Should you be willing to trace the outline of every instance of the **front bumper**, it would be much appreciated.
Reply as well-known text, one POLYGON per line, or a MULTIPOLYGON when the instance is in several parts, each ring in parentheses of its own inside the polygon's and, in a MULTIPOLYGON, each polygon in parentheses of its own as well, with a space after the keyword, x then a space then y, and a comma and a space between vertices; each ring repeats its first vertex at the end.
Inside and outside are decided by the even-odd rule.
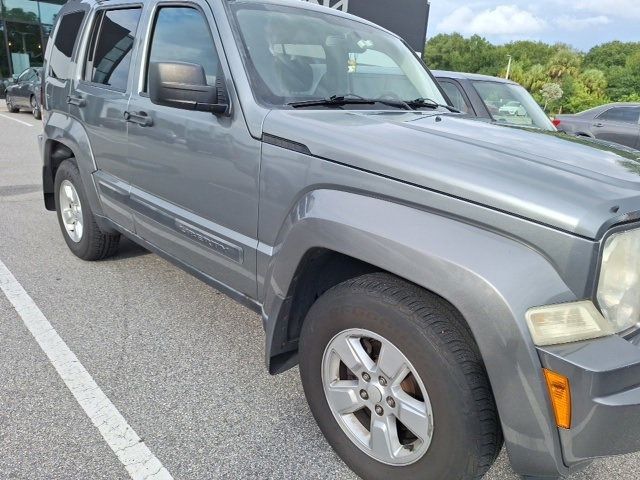
POLYGON ((571 469, 591 458, 616 455, 640 451, 640 334, 628 339, 616 335, 600 339, 570 344, 539 348, 538 352, 543 366, 568 377, 570 383, 572 400, 572 425, 570 429, 559 429, 565 464, 571 469))

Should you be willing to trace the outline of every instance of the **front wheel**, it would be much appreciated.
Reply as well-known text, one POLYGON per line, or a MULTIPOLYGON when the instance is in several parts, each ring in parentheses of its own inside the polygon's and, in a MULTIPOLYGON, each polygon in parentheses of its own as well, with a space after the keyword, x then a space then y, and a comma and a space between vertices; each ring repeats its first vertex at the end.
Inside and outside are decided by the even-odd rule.
POLYGON ((30 99, 30 105, 33 117, 37 120, 41 120, 41 110, 37 100, 35 96, 33 94, 30 99))
POLYGON ((459 314, 447 303, 438 297, 388 274, 370 274, 338 285, 319 298, 307 314, 300 340, 300 370, 305 393, 313 414, 328 441, 344 461, 365 480, 400 478, 408 480, 470 480, 480 478, 492 465, 502 445, 502 435, 495 405, 486 374, 475 345, 459 314))

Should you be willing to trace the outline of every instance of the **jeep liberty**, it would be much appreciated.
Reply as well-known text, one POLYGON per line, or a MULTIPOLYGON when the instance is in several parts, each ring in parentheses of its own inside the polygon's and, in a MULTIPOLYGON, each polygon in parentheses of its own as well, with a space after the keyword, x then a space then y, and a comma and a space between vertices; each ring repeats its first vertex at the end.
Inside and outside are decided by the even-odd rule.
POLYGON ((538 132, 474 121, 456 112, 423 63, 399 37, 360 18, 305 2, 280 0, 71 0, 61 10, 46 50, 42 142, 44 206, 56 212, 66 244, 80 259, 97 260, 114 254, 122 235, 159 254, 262 315, 266 336, 266 364, 273 375, 298 365, 309 406, 327 440, 344 461, 363 479, 469 480, 483 477, 505 443, 513 470, 529 479, 563 478, 598 457, 640 451, 640 153, 597 145, 551 132, 538 132))

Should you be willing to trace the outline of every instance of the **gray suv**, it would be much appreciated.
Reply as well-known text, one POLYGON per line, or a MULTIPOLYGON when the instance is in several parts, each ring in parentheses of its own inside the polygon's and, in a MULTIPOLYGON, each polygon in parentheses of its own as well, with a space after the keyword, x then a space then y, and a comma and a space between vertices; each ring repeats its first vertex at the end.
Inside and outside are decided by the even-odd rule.
POLYGON ((640 450, 640 158, 633 153, 586 146, 577 138, 504 128, 457 115, 423 63, 399 37, 363 20, 309 3, 274 0, 97 1, 69 1, 60 13, 46 52, 42 148, 45 208, 56 211, 63 236, 72 253, 88 261, 114 254, 122 234, 180 266, 261 314, 266 332, 266 364, 273 375, 298 365, 310 409, 331 446, 364 479, 477 480, 488 470, 505 442, 515 472, 536 479, 562 478, 595 458, 640 450))

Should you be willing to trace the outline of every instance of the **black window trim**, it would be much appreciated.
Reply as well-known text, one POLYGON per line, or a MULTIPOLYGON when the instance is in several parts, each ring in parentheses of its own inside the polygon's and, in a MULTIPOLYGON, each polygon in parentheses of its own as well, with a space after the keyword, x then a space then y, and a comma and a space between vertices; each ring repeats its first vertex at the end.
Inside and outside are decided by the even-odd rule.
POLYGON ((81 75, 79 81, 80 84, 115 92, 126 94, 128 89, 128 85, 133 71, 134 59, 133 53, 136 45, 134 41, 134 48, 132 52, 131 64, 127 80, 127 87, 124 89, 115 88, 105 84, 91 81, 86 79, 88 59, 90 54, 92 55, 95 48, 94 40, 99 37, 100 31, 94 37, 94 32, 97 27, 96 22, 100 18, 100 30, 102 27, 102 19, 106 11, 127 10, 140 9, 140 14, 135 38, 137 41, 140 27, 144 12, 144 3, 124 3, 116 5, 107 4, 94 9, 90 21, 90 26, 89 37, 86 43, 82 57, 81 69, 81 75))
POLYGON ((640 106, 628 105, 617 105, 609 108, 599 114, 594 118, 597 120, 601 120, 620 124, 629 125, 640 125, 640 106), (634 123, 635 122, 628 122, 620 120, 606 119, 602 118, 605 114, 617 109, 638 109, 638 121, 634 123))
MULTIPOLYGON (((140 69, 139 73, 138 84, 134 86, 134 90, 137 95, 144 98, 149 98, 148 92, 146 91, 148 66, 151 52, 151 44, 153 40, 157 19, 159 12, 162 8, 173 7, 184 7, 196 10, 201 14, 207 26, 212 43, 220 63, 219 69, 223 70, 222 63, 222 56, 215 40, 214 30, 211 23, 208 18, 206 13, 198 2, 181 0, 160 0, 153 4, 145 31, 145 40, 142 49, 141 62, 137 62, 140 69)), ((214 24, 216 34, 218 26, 214 24)))

